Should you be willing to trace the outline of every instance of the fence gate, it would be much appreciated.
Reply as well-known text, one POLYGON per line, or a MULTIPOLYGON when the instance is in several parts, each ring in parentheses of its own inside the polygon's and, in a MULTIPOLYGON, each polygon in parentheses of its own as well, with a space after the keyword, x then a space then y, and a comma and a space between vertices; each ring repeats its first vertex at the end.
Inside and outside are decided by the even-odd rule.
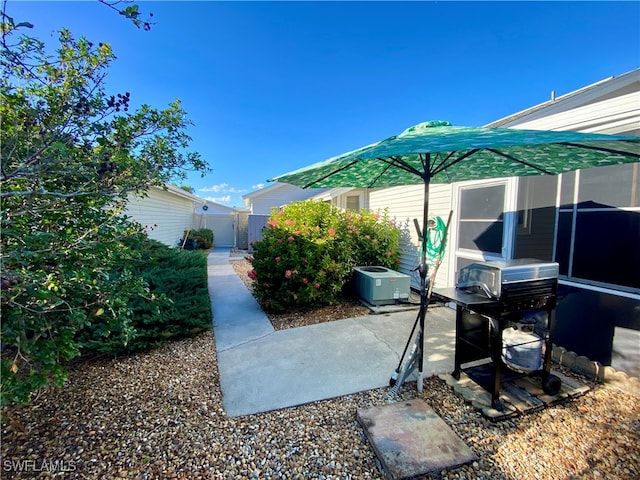
POLYGON ((267 224, 267 221, 270 215, 258 215, 250 214, 248 220, 248 231, 249 251, 252 251, 252 243, 258 241, 262 239, 262 233, 267 224))

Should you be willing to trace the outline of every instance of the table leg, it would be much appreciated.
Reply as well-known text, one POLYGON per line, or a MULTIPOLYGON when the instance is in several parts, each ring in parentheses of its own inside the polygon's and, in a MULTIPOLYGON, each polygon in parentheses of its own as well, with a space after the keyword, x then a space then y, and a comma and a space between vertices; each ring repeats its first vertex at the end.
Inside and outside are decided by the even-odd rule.
POLYGON ((462 319, 463 309, 460 305, 456 305, 456 326, 455 343, 454 366, 454 370, 451 375, 457 380, 459 380, 460 374, 461 358, 460 359, 461 351, 460 338, 462 331, 462 319))

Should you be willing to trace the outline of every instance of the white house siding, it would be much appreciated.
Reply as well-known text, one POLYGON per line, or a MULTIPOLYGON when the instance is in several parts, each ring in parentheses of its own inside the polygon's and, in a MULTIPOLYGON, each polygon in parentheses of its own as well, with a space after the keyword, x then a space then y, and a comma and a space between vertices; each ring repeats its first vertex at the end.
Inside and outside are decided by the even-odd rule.
POLYGON ((278 184, 244 196, 245 204, 250 203, 251 214, 260 215, 271 215, 272 209, 280 207, 294 201, 305 200, 323 191, 319 189, 303 189, 293 185, 287 184, 278 184))
POLYGON ((125 214, 142 225, 150 238, 158 241, 168 246, 176 246, 183 235, 185 229, 194 228, 194 200, 157 188, 151 188, 148 192, 148 196, 144 198, 130 197, 125 214))
POLYGON ((556 98, 534 107, 488 124, 487 127, 503 127, 523 129, 562 130, 616 134, 622 133, 640 135, 640 68, 629 73, 608 79, 556 98))
POLYGON ((631 134, 636 135, 640 134, 640 86, 638 91, 629 93, 616 98, 606 99, 567 111, 565 110, 545 117, 526 120, 526 118, 509 122, 502 126, 519 129, 554 130, 566 130, 582 132, 593 132, 611 134, 631 134))
POLYGON ((545 117, 514 124, 512 128, 525 129, 566 130, 584 132, 592 132, 612 134, 628 133, 635 134, 640 134, 640 90, 617 97, 606 99, 568 111, 562 111, 545 117))
POLYGON ((312 199, 320 201, 328 202, 337 207, 344 210, 351 209, 358 211, 369 208, 368 201, 368 190, 363 188, 348 188, 334 188, 327 190, 322 193, 314 195, 312 199), (349 197, 357 197, 357 208, 353 208, 353 206, 349 204, 349 197))
MULTIPOLYGON (((403 273, 410 274, 412 278, 412 287, 417 289, 420 285, 419 275, 411 270, 419 264, 419 243, 413 220, 417 219, 422 225, 424 201, 424 185, 413 185, 369 190, 369 211, 374 212, 383 212, 386 207, 389 217, 395 220, 403 235, 402 240, 400 264, 398 269, 403 273)), ((452 186, 448 184, 436 184, 430 185, 429 206, 429 217, 439 216, 446 222, 451 208, 452 186)), ((439 270, 436 280, 436 285, 445 286, 449 284, 450 268, 449 255, 445 255, 444 260, 439 270)))
POLYGON ((235 211, 233 208, 218 204, 210 201, 206 201, 206 205, 207 209, 205 211, 204 206, 198 206, 195 210, 195 214, 214 215, 219 215, 221 214, 226 215, 231 214, 235 211))

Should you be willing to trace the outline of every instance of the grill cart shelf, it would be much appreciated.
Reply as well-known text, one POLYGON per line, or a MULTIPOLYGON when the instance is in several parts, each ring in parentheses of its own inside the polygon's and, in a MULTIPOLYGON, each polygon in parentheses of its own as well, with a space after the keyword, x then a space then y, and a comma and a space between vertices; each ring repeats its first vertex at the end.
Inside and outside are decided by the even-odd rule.
POLYGON ((492 298, 481 292, 471 291, 461 288, 433 289, 433 294, 445 301, 456 303, 455 370, 451 373, 454 378, 459 379, 462 371, 491 394, 493 407, 500 411, 505 410, 500 398, 501 384, 526 375, 538 375, 542 377, 542 385, 545 392, 551 395, 557 394, 560 388, 560 379, 550 373, 552 345, 551 332, 555 317, 557 278, 548 278, 503 285, 498 298, 492 298), (523 317, 537 312, 545 312, 545 321, 536 325, 536 336, 525 337, 537 339, 520 343, 505 343, 505 331, 521 322, 523 317), (504 355, 506 351, 512 352, 518 349, 525 351, 530 347, 541 347, 541 342, 544 346, 544 354, 535 368, 521 368, 505 362, 504 355))

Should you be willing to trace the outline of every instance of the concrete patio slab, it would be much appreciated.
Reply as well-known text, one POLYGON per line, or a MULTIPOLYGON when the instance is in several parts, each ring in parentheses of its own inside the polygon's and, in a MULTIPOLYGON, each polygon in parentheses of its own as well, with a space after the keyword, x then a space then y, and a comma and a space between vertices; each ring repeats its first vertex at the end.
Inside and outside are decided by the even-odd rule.
MULTIPOLYGON (((239 416, 293 406, 386 386, 397 364, 415 319, 415 312, 404 312, 387 315, 372 315, 275 332, 267 336, 218 352, 218 361, 224 408, 229 416, 239 416)), ((452 371, 452 355, 454 344, 453 327, 454 319, 445 308, 434 308, 429 313, 425 326, 425 343, 428 349, 425 353, 425 376, 452 371)))
MULTIPOLYGON (((275 332, 268 318, 229 263, 230 249, 216 249, 208 257, 209 286, 220 381, 225 411, 230 416, 246 415, 294 406, 386 386, 393 371, 396 367, 417 315, 417 309, 406 309, 275 332)), ((455 336, 455 312, 445 307, 430 307, 425 322, 425 376, 452 371, 455 336)), ((415 380, 415 375, 408 380, 415 380)))

